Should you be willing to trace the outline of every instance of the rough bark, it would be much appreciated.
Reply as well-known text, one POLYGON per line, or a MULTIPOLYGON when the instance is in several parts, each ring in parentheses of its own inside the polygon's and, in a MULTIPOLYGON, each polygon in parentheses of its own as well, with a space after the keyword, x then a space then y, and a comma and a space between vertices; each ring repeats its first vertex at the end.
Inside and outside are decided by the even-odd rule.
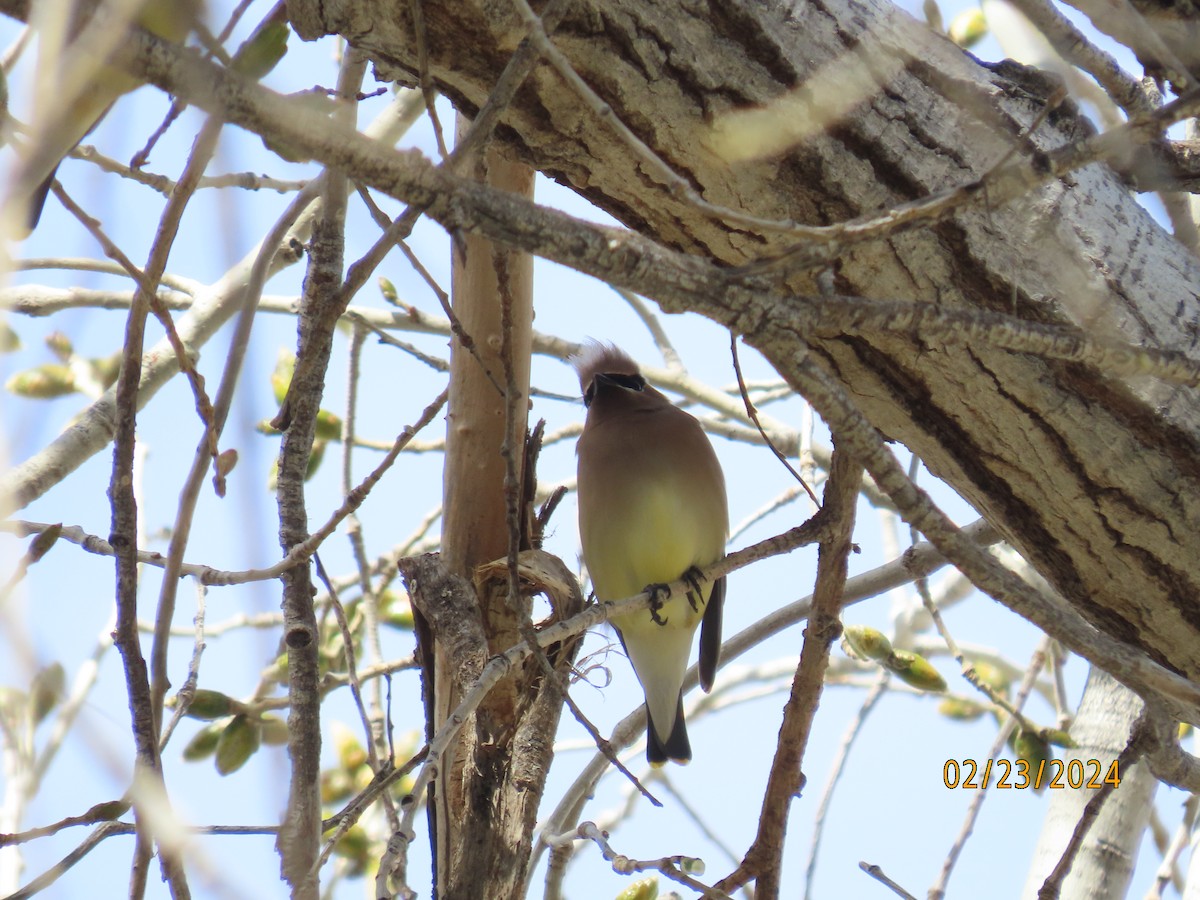
MULTIPOLYGON (((1022 134, 1045 104, 1051 86, 1025 69, 983 66, 886 3, 750 3, 722 0, 685 6, 599 0, 576 3, 552 39, 622 121, 707 200, 763 216, 823 224, 878 210, 977 178, 1009 153, 1031 155, 1022 134), (847 59, 872 68, 883 86, 833 126, 774 159, 728 164, 709 149, 710 124, 724 112, 770 101, 847 59)), ((749 318, 716 297, 692 307, 743 332, 790 379, 797 379, 796 341, 807 340, 877 428, 910 447, 992 521, 1070 602, 1103 630, 1191 678, 1200 675, 1200 609, 1192 601, 1200 584, 1195 524, 1200 518, 1195 393, 1146 384, 1132 387, 1073 364, 1051 362, 978 344, 965 348, 898 337, 795 334, 787 324, 788 307, 813 288, 806 274, 794 274, 784 282, 794 297, 749 318)), ((828 267, 838 293, 1020 314, 1031 322, 1076 323, 1094 334, 1187 351, 1195 342, 1200 266, 1150 219, 1111 170, 1095 164, 998 209, 978 204, 930 227, 847 246, 828 267)), ((786 238, 712 218, 666 188, 556 74, 544 66, 535 72, 506 116, 499 135, 524 159, 661 243, 729 265, 784 249, 786 238)), ((506 4, 429 4, 426 23, 431 73, 438 86, 468 112, 482 104, 524 28, 506 4)), ((383 77, 412 80, 417 58, 406 2, 297 2, 291 6, 319 30, 341 32, 371 56, 383 77)), ((1069 107, 1051 114, 1028 143, 1044 150, 1078 139, 1085 128, 1069 107)))
MULTIPOLYGON (((279 456, 277 496, 280 526, 280 544, 284 554, 309 537, 304 482, 314 440, 316 417, 321 402, 336 323, 344 305, 339 292, 343 275, 345 182, 331 184, 324 193, 325 208, 313 231, 298 327, 297 363, 285 403, 287 419, 279 456)), ((282 604, 288 672, 288 752, 291 763, 288 802, 277 840, 282 874, 296 900, 315 900, 319 895, 319 879, 315 864, 319 851, 321 811, 320 787, 321 701, 318 658, 319 632, 313 602, 315 590, 309 565, 293 567, 282 574, 282 604)))
MULTIPOLYGON (((332 174, 323 185, 321 210, 313 228, 297 326, 296 362, 285 400, 272 424, 284 432, 278 459, 277 496, 280 545, 285 554, 309 537, 305 485, 337 322, 348 301, 343 291, 346 211, 348 183, 344 177, 332 174)), ((281 858, 281 876, 289 883, 291 900, 316 900, 320 893, 318 858, 321 833, 321 700, 318 652, 320 632, 313 603, 315 592, 308 564, 289 568, 282 576, 282 601, 288 677, 288 753, 291 764, 287 805, 275 844, 281 858)), ((353 52, 343 57, 338 86, 340 98, 352 96, 362 82, 366 63, 353 52)), ((337 117, 352 124, 352 107, 344 103, 337 117)))

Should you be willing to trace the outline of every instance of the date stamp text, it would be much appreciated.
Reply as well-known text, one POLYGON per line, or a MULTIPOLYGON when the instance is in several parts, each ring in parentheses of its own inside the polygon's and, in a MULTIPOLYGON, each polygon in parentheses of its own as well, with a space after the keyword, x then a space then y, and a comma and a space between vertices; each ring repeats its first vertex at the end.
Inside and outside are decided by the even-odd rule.
POLYGON ((980 764, 977 760, 968 758, 963 760, 947 759, 943 769, 944 786, 948 789, 977 789, 991 787, 998 789, 1040 789, 1044 786, 1054 789, 1099 789, 1107 785, 1118 788, 1120 779, 1117 759, 1105 764, 1096 759, 1085 760, 1073 759, 1065 762, 1058 759, 1041 760, 1032 766, 1028 760, 989 759, 980 764))

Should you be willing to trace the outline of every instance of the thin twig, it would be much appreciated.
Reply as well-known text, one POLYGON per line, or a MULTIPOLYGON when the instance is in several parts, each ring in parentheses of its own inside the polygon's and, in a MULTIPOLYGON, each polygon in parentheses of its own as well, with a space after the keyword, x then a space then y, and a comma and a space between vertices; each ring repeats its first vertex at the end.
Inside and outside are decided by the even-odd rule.
MULTIPOLYGON (((179 221, 192 192, 186 184, 177 196, 173 195, 163 213, 146 271, 138 269, 132 262, 107 236, 98 221, 89 215, 55 182, 52 192, 101 244, 106 254, 124 268, 138 285, 140 295, 145 297, 149 309, 162 324, 180 370, 185 374, 192 389, 196 410, 208 434, 212 433, 212 405, 204 389, 203 379, 196 370, 187 349, 166 309, 158 301, 157 285, 177 233, 179 221)), ((210 451, 215 458, 216 452, 215 436, 210 439, 210 451)))
POLYGON ((1077 650, 1139 692, 1157 694, 1181 719, 1200 715, 1200 687, 1085 622, 1079 612, 1008 570, 971 542, 962 540, 961 533, 948 516, 910 482, 879 434, 851 401, 844 387, 825 373, 807 353, 798 352, 794 371, 799 387, 832 429, 850 444, 850 450, 862 461, 879 487, 892 498, 905 520, 915 526, 954 563, 975 586, 1077 650))
MULTIPOLYGON (((1089 799, 1056 865, 1039 888, 1037 894, 1038 900, 1056 900, 1060 896, 1063 883, 1071 869, 1087 835, 1108 798, 1116 788, 1112 780, 1106 780, 1089 799)), ((1145 754, 1153 741, 1144 712, 1135 724, 1126 745, 1114 763, 1120 772, 1127 772, 1132 765, 1145 754)))
POLYGON ((884 873, 881 867, 876 864, 870 864, 864 861, 859 863, 859 868, 865 873, 888 888, 894 893, 905 900, 917 900, 917 898, 884 873))
MULTIPOLYGON (((359 576, 358 583, 361 589, 364 636, 363 643, 369 655, 369 663, 375 665, 384 661, 379 635, 379 594, 373 589, 361 523, 353 512, 346 519, 346 531, 359 576)), ((358 391, 361 374, 361 355, 367 332, 363 325, 356 325, 352 331, 348 357, 347 395, 345 413, 342 422, 343 455, 342 478, 343 496, 347 495, 353 487, 353 453, 358 407, 358 391)), ((365 719, 367 738, 372 748, 370 759, 373 771, 381 771, 380 754, 385 748, 383 697, 382 684, 377 680, 373 682, 370 714, 365 719)), ((385 811, 392 828, 398 827, 398 818, 390 797, 385 797, 385 811)), ((331 600, 334 595, 330 584, 331 600)))
POLYGON ((448 396, 445 390, 428 405, 412 426, 406 426, 398 436, 391 449, 374 469, 348 494, 340 507, 334 511, 323 525, 304 540, 294 545, 278 563, 263 569, 215 573, 208 573, 213 580, 207 583, 225 585, 276 577, 307 560, 334 531, 344 518, 359 507, 415 434, 431 422, 444 405, 448 396))
POLYGON ((1055 7, 1045 0, 1010 0, 1013 4, 1050 43, 1066 62, 1087 72, 1103 87, 1109 98, 1131 116, 1147 111, 1154 106, 1140 82, 1125 72, 1114 57, 1087 39, 1086 35, 1055 7))
POLYGON ((347 619, 344 608, 318 554, 314 554, 314 560, 316 573, 321 582, 325 585, 343 642, 342 651, 346 661, 346 673, 352 696, 363 727, 369 762, 373 772, 379 774, 383 768, 377 749, 370 716, 364 702, 357 667, 355 645, 355 636, 347 619))
MULTIPOLYGON (((947 883, 968 838, 972 832, 983 803, 987 796, 991 784, 983 783, 973 795, 961 828, 945 858, 939 877, 928 893, 929 900, 940 900, 945 896, 947 883)), ((1037 676, 1045 662, 1045 656, 1050 639, 1044 636, 1032 657, 1027 671, 1012 705, 1018 710, 1022 709, 1035 683, 1037 676)), ((985 758, 990 761, 997 757, 1018 721, 1015 717, 1009 717, 1000 728, 985 758)))
POLYGON ((813 892, 818 854, 827 816, 835 789, 845 769, 853 743, 861 733, 865 721, 887 690, 891 675, 888 670, 882 668, 871 689, 867 694, 855 715, 847 726, 831 766, 829 775, 821 795, 815 815, 805 874, 805 900, 809 900, 813 892))
POLYGON ((200 663, 205 646, 205 623, 207 588, 203 583, 196 581, 197 611, 194 620, 193 652, 188 667, 188 672, 183 685, 177 694, 179 701, 168 724, 162 731, 160 742, 160 753, 167 745, 178 723, 187 712, 193 698, 198 683, 200 663))
MULTIPOLYGON (((873 571, 849 578, 842 593, 843 606, 873 597, 907 583, 918 574, 929 574, 947 563, 931 544, 924 543, 873 571)), ((545 837, 574 829, 586 800, 592 796, 600 779, 611 770, 607 758, 598 752, 564 792, 558 805, 546 820, 534 852, 534 863, 548 846, 545 837)), ((724 642, 721 651, 722 668, 747 651, 807 618, 812 608, 810 595, 778 609, 724 642)), ((645 710, 640 706, 616 725, 610 734, 610 742, 618 748, 626 746, 645 730, 645 710)), ((969 537, 985 546, 1000 539, 987 522, 980 520, 963 529, 969 537)), ((691 666, 685 679, 684 690, 690 690, 698 684, 697 666, 691 666)), ((743 550, 729 555, 714 574, 722 572, 725 564, 747 552, 743 550)), ((548 868, 548 879, 555 866, 553 862, 548 868)))
POLYGON ((718 886, 709 886, 692 877, 686 870, 695 866, 696 861, 687 857, 674 856, 651 860, 636 860, 616 852, 608 842, 607 835, 601 832, 594 824, 585 822, 576 830, 579 838, 592 841, 599 848, 604 859, 612 864, 613 870, 619 874, 628 875, 649 871, 657 871, 669 879, 685 886, 713 900, 733 900, 730 896, 718 886))
POLYGON ((840 612, 846 579, 861 467, 840 444, 835 431, 835 448, 821 512, 816 515, 826 530, 820 542, 812 608, 790 696, 785 707, 779 738, 764 794, 756 837, 740 865, 717 884, 722 890, 731 891, 754 879, 757 897, 773 900, 779 896, 782 877, 782 852, 791 800, 805 785, 802 763, 823 687, 831 646, 841 632, 840 612))
POLYGON ((812 489, 803 478, 791 465, 784 454, 777 447, 766 432, 761 423, 756 409, 750 398, 743 378, 737 346, 737 335, 731 332, 730 350, 740 392, 747 414, 758 430, 764 441, 786 469, 802 486, 815 506, 820 507, 820 502, 812 489))

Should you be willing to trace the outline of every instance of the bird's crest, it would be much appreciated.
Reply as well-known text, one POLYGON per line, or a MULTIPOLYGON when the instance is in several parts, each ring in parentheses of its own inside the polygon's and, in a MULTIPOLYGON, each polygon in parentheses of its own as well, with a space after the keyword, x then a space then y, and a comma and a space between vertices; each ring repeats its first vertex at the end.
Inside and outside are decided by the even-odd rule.
POLYGON ((638 364, 626 353, 612 344, 588 339, 579 352, 571 356, 568 360, 577 371, 582 389, 586 391, 596 376, 600 374, 640 375, 638 364))

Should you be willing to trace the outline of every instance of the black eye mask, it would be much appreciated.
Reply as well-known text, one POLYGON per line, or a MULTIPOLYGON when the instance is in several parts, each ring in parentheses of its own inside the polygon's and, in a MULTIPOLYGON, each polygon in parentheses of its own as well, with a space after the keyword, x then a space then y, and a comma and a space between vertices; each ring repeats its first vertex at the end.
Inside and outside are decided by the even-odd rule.
POLYGON ((639 374, 602 373, 596 376, 586 390, 584 396, 585 406, 589 406, 595 397, 597 380, 602 379, 608 383, 616 385, 625 389, 640 392, 644 389, 646 382, 645 378, 639 374))

